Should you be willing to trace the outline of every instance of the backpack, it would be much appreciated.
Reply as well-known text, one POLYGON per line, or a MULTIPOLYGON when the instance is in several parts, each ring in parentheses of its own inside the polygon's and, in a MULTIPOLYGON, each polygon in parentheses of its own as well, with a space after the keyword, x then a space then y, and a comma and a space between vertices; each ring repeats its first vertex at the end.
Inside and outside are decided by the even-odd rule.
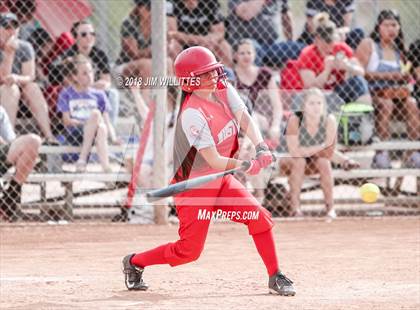
POLYGON ((339 121, 338 136, 338 141, 346 146, 371 144, 374 132, 373 108, 371 105, 362 103, 349 103, 341 107, 341 116, 339 121))

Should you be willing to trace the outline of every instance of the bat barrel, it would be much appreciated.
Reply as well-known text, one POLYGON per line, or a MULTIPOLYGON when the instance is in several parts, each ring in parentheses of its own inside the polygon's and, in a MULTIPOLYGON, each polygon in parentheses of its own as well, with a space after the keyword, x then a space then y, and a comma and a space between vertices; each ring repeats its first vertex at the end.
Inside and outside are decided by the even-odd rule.
POLYGON ((145 194, 145 196, 148 202, 152 202, 157 201, 164 198, 172 196, 185 191, 191 189, 195 188, 229 174, 232 174, 242 169, 241 167, 221 172, 203 176, 191 179, 174 184, 168 186, 164 188, 151 191, 145 194))

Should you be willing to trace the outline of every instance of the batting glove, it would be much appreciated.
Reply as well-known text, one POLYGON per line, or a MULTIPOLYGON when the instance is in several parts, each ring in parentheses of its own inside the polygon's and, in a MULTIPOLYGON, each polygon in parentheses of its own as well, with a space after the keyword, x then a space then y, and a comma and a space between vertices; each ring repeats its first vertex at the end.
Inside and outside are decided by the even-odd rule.
POLYGON ((268 147, 266 143, 262 142, 256 146, 256 159, 257 159, 259 163, 261 168, 264 168, 268 166, 273 162, 274 158, 273 154, 271 152, 268 147))
POLYGON ((254 159, 249 161, 245 161, 242 163, 242 167, 244 168, 245 173, 247 173, 249 175, 256 175, 260 172, 261 168, 260 162, 256 159, 254 159))

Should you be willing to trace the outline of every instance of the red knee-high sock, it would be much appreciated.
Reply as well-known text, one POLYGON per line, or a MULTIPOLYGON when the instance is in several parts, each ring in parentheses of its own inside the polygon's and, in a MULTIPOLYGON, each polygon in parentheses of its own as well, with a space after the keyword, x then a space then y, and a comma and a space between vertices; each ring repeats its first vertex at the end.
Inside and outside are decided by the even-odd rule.
POLYGON ((256 234, 252 236, 257 249, 267 269, 269 276, 274 275, 278 270, 278 262, 275 247, 274 239, 273 234, 271 229, 262 233, 256 234))
POLYGON ((159 264, 167 264, 166 260, 164 256, 165 249, 167 245, 165 244, 153 249, 140 253, 134 255, 131 259, 131 263, 135 265, 143 268, 147 266, 159 264))

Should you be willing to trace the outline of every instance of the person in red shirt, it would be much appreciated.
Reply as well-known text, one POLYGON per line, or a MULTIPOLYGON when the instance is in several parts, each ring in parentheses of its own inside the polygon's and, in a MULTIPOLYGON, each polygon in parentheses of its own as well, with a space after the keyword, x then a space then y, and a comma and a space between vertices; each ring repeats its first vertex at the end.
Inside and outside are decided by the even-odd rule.
MULTIPOLYGON (((329 18, 327 14, 321 12, 314 20, 316 27, 314 44, 310 45, 303 49, 297 61, 296 65, 304 88, 310 88, 314 87, 326 90, 332 90, 344 103, 355 102, 360 102, 371 103, 367 82, 363 77, 365 73, 363 68, 354 56, 351 48, 345 42, 335 42, 336 32, 336 26, 329 18)), ((328 102, 330 110, 332 102, 328 102)))
MULTIPOLYGON (((217 61, 213 53, 205 47, 195 46, 182 51, 177 57, 174 64, 177 78, 199 78, 199 83, 186 80, 182 85, 183 93, 175 131, 174 152, 174 174, 173 183, 238 167, 243 167, 247 174, 255 175, 273 162, 272 155, 238 94, 232 86, 226 82, 223 65, 217 61), (256 159, 248 161, 239 160, 235 156, 239 147, 238 139, 239 129, 243 129, 256 148, 256 159)), ((145 267, 158 264, 166 264, 176 266, 197 260, 202 252, 211 220, 219 210, 232 215, 227 217, 233 221, 245 224, 267 269, 269 277, 269 292, 275 294, 289 296, 296 295, 291 281, 279 270, 272 230, 273 224, 271 216, 233 175, 228 175, 197 188, 178 194, 174 198, 179 220, 179 240, 141 253, 128 255, 123 258, 123 269, 126 287, 130 290, 147 290, 148 286, 144 282, 142 276, 145 267), (244 216, 254 211, 258 216, 251 219, 244 216)))

